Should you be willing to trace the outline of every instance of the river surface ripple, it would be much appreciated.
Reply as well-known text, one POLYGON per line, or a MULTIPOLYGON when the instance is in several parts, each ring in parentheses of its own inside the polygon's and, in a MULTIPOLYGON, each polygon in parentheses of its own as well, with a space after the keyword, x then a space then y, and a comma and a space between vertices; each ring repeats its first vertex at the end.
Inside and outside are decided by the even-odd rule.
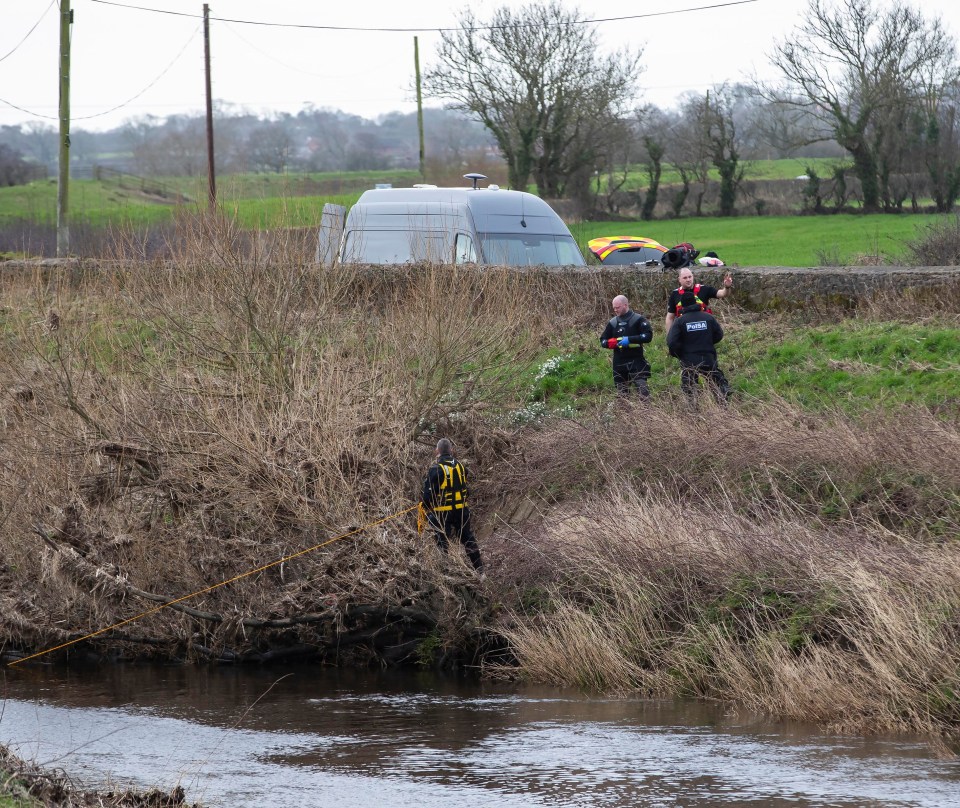
POLYGON ((188 800, 211 806, 304 806, 370 808, 375 806, 458 807, 570 806, 575 808, 657 806, 960 806, 960 762, 938 759, 920 739, 863 738, 828 735, 806 725, 776 723, 699 702, 598 698, 558 689, 488 683, 423 673, 334 670, 303 666, 267 669, 121 665, 89 668, 6 668, 1 679, 0 740, 24 758, 60 770, 92 787, 185 788, 188 800))

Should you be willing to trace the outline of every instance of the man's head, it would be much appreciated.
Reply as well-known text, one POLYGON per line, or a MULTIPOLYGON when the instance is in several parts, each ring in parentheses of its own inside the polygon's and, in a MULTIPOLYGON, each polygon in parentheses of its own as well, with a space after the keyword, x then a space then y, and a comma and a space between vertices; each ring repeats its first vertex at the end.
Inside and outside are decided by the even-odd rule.
POLYGON ((694 306, 698 305, 696 297, 693 291, 684 291, 680 296, 680 302, 682 307, 685 308, 689 306, 694 306))
POLYGON ((680 270, 678 277, 680 287, 684 289, 692 289, 694 285, 694 277, 692 272, 688 267, 680 270))
POLYGON ((626 296, 622 295, 617 295, 612 301, 612 307, 615 314, 619 317, 621 317, 629 311, 629 302, 626 296))
POLYGON ((446 455, 452 456, 453 452, 453 442, 446 438, 442 438, 437 442, 435 453, 438 457, 446 455))

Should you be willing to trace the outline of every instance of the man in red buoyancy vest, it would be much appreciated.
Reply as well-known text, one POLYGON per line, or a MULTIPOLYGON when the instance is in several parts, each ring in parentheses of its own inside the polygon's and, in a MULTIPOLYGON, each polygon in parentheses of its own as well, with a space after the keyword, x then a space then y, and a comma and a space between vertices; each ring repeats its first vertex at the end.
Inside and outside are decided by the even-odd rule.
POLYGON ((718 289, 712 286, 695 283, 692 270, 686 267, 679 271, 678 277, 679 287, 671 292, 667 305, 667 312, 665 320, 665 329, 668 334, 676 318, 680 316, 681 308, 681 295, 686 291, 692 292, 702 311, 711 313, 708 303, 712 298, 721 299, 726 297, 732 292, 733 284, 732 276, 728 272, 724 278, 722 288, 718 289))

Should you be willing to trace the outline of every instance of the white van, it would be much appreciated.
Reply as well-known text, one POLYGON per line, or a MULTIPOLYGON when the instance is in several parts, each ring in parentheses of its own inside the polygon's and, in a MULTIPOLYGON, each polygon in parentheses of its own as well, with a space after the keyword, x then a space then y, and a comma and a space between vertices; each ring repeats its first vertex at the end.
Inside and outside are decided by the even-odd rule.
POLYGON ((326 204, 323 209, 316 260, 323 263, 399 264, 426 261, 444 263, 516 266, 584 266, 585 261, 567 226, 547 203, 532 194, 501 189, 495 185, 479 189, 478 181, 487 178, 481 174, 468 174, 464 176, 473 182, 472 188, 441 188, 431 185, 418 185, 408 189, 375 189, 364 192, 348 213, 343 206, 326 204))

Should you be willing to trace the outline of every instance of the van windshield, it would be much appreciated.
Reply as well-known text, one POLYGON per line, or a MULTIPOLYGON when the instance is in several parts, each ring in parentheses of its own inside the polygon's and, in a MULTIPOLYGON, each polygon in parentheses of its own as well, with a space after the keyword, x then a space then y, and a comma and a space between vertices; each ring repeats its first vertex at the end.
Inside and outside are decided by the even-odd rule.
POLYGON ((569 236, 554 235, 487 233, 481 235, 484 256, 486 263, 494 265, 519 266, 533 266, 540 265, 555 266, 586 265, 583 257, 573 238, 569 236))
POLYGON ((437 231, 431 232, 395 230, 355 230, 347 233, 342 259, 344 263, 387 264, 396 264, 424 262, 449 263, 453 254, 452 234, 437 231))

